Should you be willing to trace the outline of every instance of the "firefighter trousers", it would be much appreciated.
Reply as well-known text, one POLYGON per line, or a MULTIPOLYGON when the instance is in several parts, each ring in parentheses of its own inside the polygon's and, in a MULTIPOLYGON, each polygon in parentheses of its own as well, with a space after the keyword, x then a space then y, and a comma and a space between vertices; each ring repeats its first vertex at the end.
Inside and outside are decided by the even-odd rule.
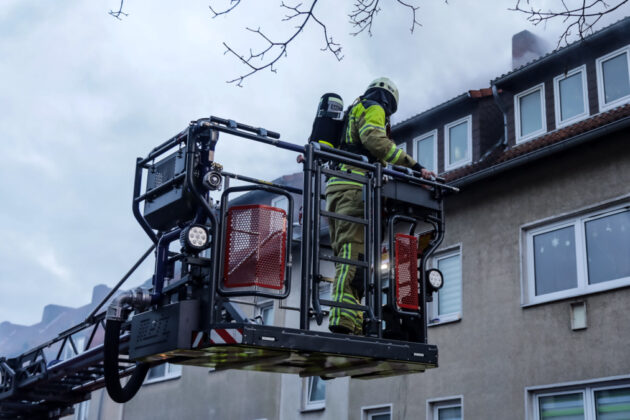
MULTIPOLYGON (((356 223, 329 218, 329 229, 332 249, 335 255, 340 258, 356 260, 362 260, 364 251, 364 226, 356 223)), ((333 285, 332 300, 336 302, 342 302, 352 304, 360 304, 364 294, 364 269, 354 265, 337 263, 335 267, 335 277, 333 285)), ((363 218, 364 209, 363 194, 361 189, 349 189, 326 193, 326 205, 327 211, 349 216, 363 218)), ((329 328, 341 327, 354 334, 363 335, 363 312, 344 308, 332 307, 330 313, 329 328)))

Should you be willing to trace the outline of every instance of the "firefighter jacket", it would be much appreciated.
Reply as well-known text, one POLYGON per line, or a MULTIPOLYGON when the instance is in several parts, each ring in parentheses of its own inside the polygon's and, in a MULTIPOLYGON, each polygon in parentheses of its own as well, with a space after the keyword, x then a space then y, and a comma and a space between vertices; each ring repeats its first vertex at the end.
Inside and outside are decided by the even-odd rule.
MULTIPOLYGON (((346 132, 340 148, 354 153, 366 155, 373 161, 377 160, 384 164, 390 164, 408 167, 412 167, 417 163, 410 155, 398 148, 392 140, 388 138, 386 130, 386 115, 382 106, 376 101, 363 99, 358 101, 350 110, 346 132)), ((350 180, 332 176, 327 184, 326 193, 350 189, 361 189, 363 184, 350 180)), ((365 175, 364 171, 358 168, 347 165, 341 165, 340 169, 359 175, 365 175)))

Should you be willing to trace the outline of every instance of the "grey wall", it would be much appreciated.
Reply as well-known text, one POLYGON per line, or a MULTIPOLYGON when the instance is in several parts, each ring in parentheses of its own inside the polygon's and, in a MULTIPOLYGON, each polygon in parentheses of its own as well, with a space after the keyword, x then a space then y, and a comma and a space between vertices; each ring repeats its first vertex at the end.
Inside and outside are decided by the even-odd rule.
POLYGON ((630 182, 630 145, 626 133, 609 139, 598 139, 590 144, 498 176, 481 184, 469 187, 447 201, 447 232, 443 247, 461 243, 463 276, 462 321, 429 328, 429 341, 438 345, 440 368, 407 377, 364 382, 352 381, 350 387, 349 419, 359 419, 361 406, 393 402, 395 419, 425 419, 427 399, 463 395, 465 419, 505 418, 525 419, 524 394, 526 387, 622 375, 630 373, 630 359, 627 354, 630 343, 630 325, 625 314, 630 303, 630 288, 624 288, 587 296, 588 329, 579 331, 571 331, 569 304, 577 299, 569 299, 525 308, 521 307, 520 250, 519 240, 522 225, 628 194, 630 182))

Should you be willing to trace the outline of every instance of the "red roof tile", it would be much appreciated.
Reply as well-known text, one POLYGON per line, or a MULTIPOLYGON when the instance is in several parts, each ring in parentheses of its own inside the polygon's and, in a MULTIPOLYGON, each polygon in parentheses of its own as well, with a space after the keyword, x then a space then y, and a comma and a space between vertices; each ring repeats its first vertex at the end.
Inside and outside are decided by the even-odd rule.
POLYGON ((498 148, 494 150, 481 161, 464 166, 448 172, 444 174, 444 178, 449 182, 451 182, 493 166, 513 159, 537 150, 590 131, 626 117, 630 116, 630 103, 599 114, 566 127, 548 133, 532 140, 504 149, 498 148))

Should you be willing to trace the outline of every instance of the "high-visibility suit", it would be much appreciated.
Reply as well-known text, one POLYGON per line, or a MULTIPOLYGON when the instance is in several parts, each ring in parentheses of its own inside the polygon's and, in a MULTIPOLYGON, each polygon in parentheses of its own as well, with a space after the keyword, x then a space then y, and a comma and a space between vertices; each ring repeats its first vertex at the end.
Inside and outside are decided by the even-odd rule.
MULTIPOLYGON (((413 158, 397 147, 393 141, 388 138, 386 130, 386 112, 379 102, 367 99, 360 99, 350 110, 347 128, 341 149, 363 154, 374 160, 407 167, 421 168, 413 158)), ((362 218, 364 209, 363 184, 338 177, 331 177, 326 188, 326 206, 328 211, 345 215, 362 218)), ((337 257, 354 260, 361 259, 364 252, 364 226, 360 224, 329 218, 329 229, 332 248, 337 257)), ((359 304, 364 294, 364 286, 363 269, 349 264, 336 264, 335 277, 332 294, 332 301, 359 304)), ((334 332, 352 333, 359 335, 363 333, 363 313, 355 310, 333 307, 330 312, 329 329, 334 332)), ((361 175, 366 174, 359 168, 341 165, 341 170, 361 175)))

